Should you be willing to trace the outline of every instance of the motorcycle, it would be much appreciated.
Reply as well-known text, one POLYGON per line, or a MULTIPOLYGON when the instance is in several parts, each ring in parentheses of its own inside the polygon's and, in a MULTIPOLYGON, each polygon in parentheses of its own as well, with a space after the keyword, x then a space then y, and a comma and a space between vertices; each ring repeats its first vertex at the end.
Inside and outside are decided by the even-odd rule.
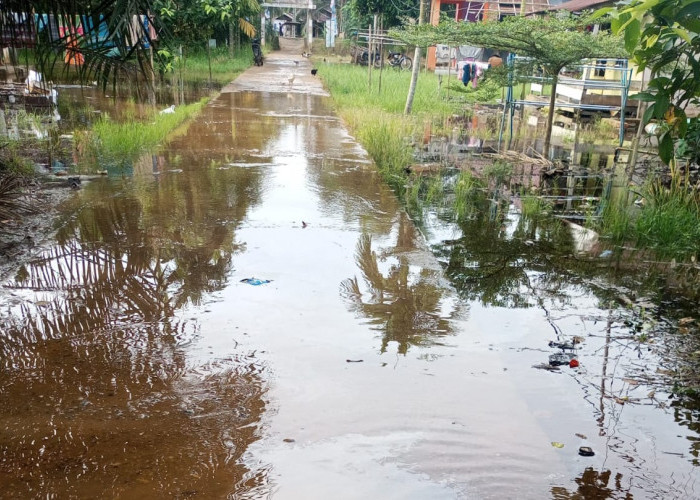
POLYGON ((252 50, 254 58, 254 62, 256 66, 263 66, 263 56, 259 39, 253 39, 251 43, 252 50))
MULTIPOLYGON (((368 65, 370 57, 368 49, 362 49, 356 57, 356 62, 364 66, 368 65)), ((381 56, 378 50, 373 53, 372 62, 375 67, 379 67, 381 64, 381 56)))
POLYGON ((387 58, 390 66, 399 68, 403 70, 407 70, 412 68, 412 60, 405 55, 399 52, 392 52, 390 51, 387 58))

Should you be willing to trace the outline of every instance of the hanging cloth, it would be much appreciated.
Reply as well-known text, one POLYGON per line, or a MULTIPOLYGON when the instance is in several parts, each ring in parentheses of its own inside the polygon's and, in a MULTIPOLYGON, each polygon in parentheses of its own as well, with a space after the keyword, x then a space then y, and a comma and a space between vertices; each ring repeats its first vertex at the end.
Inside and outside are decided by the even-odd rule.
POLYGON ((467 86, 471 78, 472 73, 471 72, 471 65, 472 64, 468 63, 464 65, 463 69, 462 78, 462 82, 464 86, 467 86))

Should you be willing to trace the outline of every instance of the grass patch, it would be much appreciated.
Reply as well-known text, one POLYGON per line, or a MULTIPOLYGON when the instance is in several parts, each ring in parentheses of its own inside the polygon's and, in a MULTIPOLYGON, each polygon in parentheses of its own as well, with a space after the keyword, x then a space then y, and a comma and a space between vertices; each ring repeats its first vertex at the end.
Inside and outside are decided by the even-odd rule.
MULTIPOLYGON (((228 47, 219 47, 211 50, 211 62, 212 82, 221 85, 229 83, 253 63, 252 48, 248 45, 243 45, 239 50, 235 52, 233 57, 229 56, 228 47)), ((209 82, 209 63, 206 50, 202 49, 186 50, 181 61, 176 64, 172 74, 178 79, 181 69, 183 80, 187 82, 209 82)))
MULTIPOLYGON (((411 77, 411 73, 407 71, 399 71, 392 68, 382 70, 381 92, 379 88, 379 71, 373 68, 372 85, 368 87, 368 69, 357 65, 347 64, 323 64, 318 67, 318 73, 331 93, 336 104, 341 111, 350 108, 363 109, 373 112, 380 110, 389 113, 401 114, 404 110, 411 77)), ((438 96, 438 77, 431 73, 420 73, 413 104, 413 115, 446 116, 461 112, 462 103, 457 101, 447 101, 438 96)))
POLYGON ((631 206, 626 202, 627 198, 626 194, 617 197, 609 201, 604 207, 600 224, 602 228, 603 235, 609 238, 615 243, 622 244, 629 236, 632 229, 631 224, 631 206))
POLYGON ((31 174, 33 170, 32 162, 22 154, 23 149, 21 141, 4 138, 0 138, 0 176, 8 175, 17 176, 22 176, 31 174))
POLYGON ((479 205, 483 200, 483 190, 485 186, 483 182, 468 171, 462 170, 457 178, 454 187, 454 200, 453 207, 457 220, 462 221, 472 216, 479 209, 479 205))
MULTIPOLYGON (((251 46, 243 44, 231 58, 227 47, 218 47, 211 50, 211 76, 212 82, 220 86, 228 83, 253 64, 253 58, 251 46)), ((163 74, 161 79, 168 80, 177 80, 181 75, 184 82, 199 83, 209 82, 209 64, 207 50, 203 48, 198 47, 194 48, 183 48, 183 57, 175 61, 172 72, 163 74)), ((46 69, 45 80, 49 81, 74 84, 80 83, 80 75, 77 67, 65 64, 61 59, 58 59, 46 69)), ((19 66, 23 68, 28 64, 30 69, 34 67, 36 57, 33 49, 21 49, 19 56, 19 66)), ((140 85, 146 85, 145 79, 138 69, 138 65, 134 60, 133 65, 134 74, 140 85)), ((133 79, 119 77, 118 86, 134 83, 133 79)), ((158 80, 158 70, 156 66, 156 80, 158 80)))
MULTIPOLYGON (((373 69, 371 87, 368 83, 368 68, 350 64, 319 64, 318 73, 331 93, 338 112, 375 162, 382 177, 401 195, 406 194, 407 177, 404 169, 413 163, 414 147, 428 122, 438 128, 444 125, 447 118, 465 112, 463 99, 443 100, 444 88, 441 93, 438 77, 431 73, 421 73, 418 79, 411 116, 403 115, 411 76, 410 72, 386 68, 381 73, 381 89, 378 70, 373 69)), ((435 187, 427 190, 422 187, 423 181, 415 181, 409 187, 412 197, 427 193, 436 196, 435 187)))
POLYGON ((359 114, 355 115, 356 120, 362 120, 361 126, 356 126, 357 136, 375 162, 382 177, 396 190, 400 193, 404 191, 405 174, 404 169, 412 162, 413 156, 412 148, 407 142, 406 138, 410 136, 412 131, 410 123, 391 115, 375 113, 372 117, 359 117, 359 114))
POLYGON ((521 197, 522 209, 522 217, 532 220, 539 220, 548 217, 551 213, 552 207, 551 203, 539 196, 526 194, 521 197))
POLYGON ((630 241, 636 242, 638 246, 651 249, 662 258, 686 259, 700 254, 700 195, 692 186, 672 183, 670 187, 662 185, 658 180, 648 181, 641 191, 642 206, 638 208, 635 204, 626 202, 627 196, 623 195, 606 206, 600 224, 600 231, 605 236, 620 244, 630 241))
POLYGON ((165 142, 173 136, 173 132, 184 122, 199 113, 211 98, 206 97, 195 103, 176 107, 174 113, 168 114, 161 114, 154 111, 145 121, 137 121, 127 115, 126 121, 117 123, 105 115, 95 124, 92 129, 76 138, 76 147, 81 154, 80 164, 89 168, 107 165, 117 165, 122 166, 130 163, 141 154, 165 142))
POLYGON ((666 187, 657 181, 651 181, 645 186, 644 195, 646 202, 636 221, 635 227, 639 244, 652 248, 661 255, 668 257, 679 257, 685 255, 695 255, 700 253, 700 194, 690 186, 676 183, 672 183, 670 187, 666 187))

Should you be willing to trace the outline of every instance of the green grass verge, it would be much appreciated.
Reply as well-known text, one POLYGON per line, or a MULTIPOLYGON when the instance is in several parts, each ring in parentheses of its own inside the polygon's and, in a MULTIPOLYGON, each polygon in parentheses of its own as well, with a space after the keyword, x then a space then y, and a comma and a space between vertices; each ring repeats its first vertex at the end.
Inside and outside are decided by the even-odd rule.
MULTIPOLYGON (((222 47, 211 50, 211 62, 212 82, 222 85, 229 83, 253 63, 252 51, 249 45, 243 45, 235 52, 233 57, 229 56, 228 48, 222 47)), ((196 49, 194 50, 185 50, 184 56, 181 63, 182 77, 185 82, 209 82, 209 63, 206 49, 196 49)), ((180 68, 176 62, 173 72, 176 79, 179 75, 180 68)))
POLYGON ((187 120, 198 114, 211 98, 207 97, 195 103, 176 107, 174 113, 168 114, 161 114, 154 111, 145 121, 137 121, 128 118, 123 122, 115 122, 107 116, 101 118, 90 131, 77 138, 77 149, 86 153, 81 159, 80 165, 91 169, 106 165, 124 165, 130 163, 140 155, 166 142, 176 134, 177 128, 187 120))
POLYGON ((448 100, 444 98, 445 89, 440 90, 440 84, 437 76, 431 73, 420 73, 414 99, 412 115, 403 115, 411 77, 410 72, 388 68, 381 71, 381 87, 379 70, 373 68, 371 86, 369 82, 368 68, 349 64, 319 64, 318 73, 331 94, 339 114, 369 153, 383 178, 400 194, 404 193, 405 177, 403 170, 413 162, 413 147, 428 122, 433 129, 440 128, 447 118, 455 114, 464 113, 464 100, 459 98, 448 100))
POLYGON ((649 181, 642 189, 640 199, 644 201, 640 208, 626 202, 627 196, 620 196, 617 200, 613 200, 606 206, 599 228, 602 234, 618 244, 623 244, 628 241, 635 242, 639 247, 651 249, 661 258, 674 258, 683 260, 700 254, 700 195, 692 187, 673 184, 669 187, 663 186, 657 181, 649 181))

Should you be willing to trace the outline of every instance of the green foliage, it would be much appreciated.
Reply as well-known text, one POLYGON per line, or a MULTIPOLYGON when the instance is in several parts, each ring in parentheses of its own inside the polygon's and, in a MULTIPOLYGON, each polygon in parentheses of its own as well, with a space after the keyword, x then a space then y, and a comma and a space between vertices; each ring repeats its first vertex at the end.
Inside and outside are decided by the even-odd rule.
POLYGON ((676 140, 686 136, 688 125, 685 109, 690 104, 700 104, 700 8, 700 0, 633 0, 622 5, 617 10, 607 9, 598 12, 612 15, 611 26, 614 32, 624 34, 626 47, 631 51, 640 70, 650 68, 653 76, 646 90, 635 97, 650 104, 643 117, 644 124, 651 120, 663 121, 665 125, 659 138, 659 155, 665 163, 672 164, 676 154, 676 140))
POLYGON ((406 123, 398 118, 380 114, 374 116, 363 122, 362 126, 357 130, 358 138, 374 161, 382 177, 394 188, 401 192, 404 188, 405 175, 404 170, 412 161, 412 149, 405 144, 403 140, 410 132, 407 128, 406 123))
POLYGON ((180 0, 154 0, 154 9, 159 13, 164 27, 171 33, 174 42, 189 45, 196 45, 214 35, 221 39, 225 39, 228 33, 229 25, 232 21, 244 33, 250 37, 254 37, 257 29, 245 18, 251 18, 260 12, 260 4, 254 0, 202 0, 189 2, 180 0))
POLYGON ((636 221, 636 232, 638 241, 641 245, 653 248, 661 255, 671 257, 687 255, 694 255, 700 252, 700 203, 698 192, 690 186, 679 183, 672 183, 669 188, 656 181, 651 181, 645 186, 644 197, 647 202, 636 221))
POLYGON ((513 165, 504 161, 496 160, 495 162, 483 168, 483 175, 488 179, 493 180, 496 185, 501 185, 510 178, 513 170, 513 165))
POLYGON ((552 207, 551 203, 539 196, 526 194, 521 197, 522 209, 522 214, 524 218, 536 221, 548 216, 551 212, 552 207))
POLYGON ((632 222, 630 212, 631 208, 627 201, 627 196, 619 196, 607 203, 603 210, 601 219, 599 223, 602 234, 616 243, 621 244, 632 236, 631 231, 633 231, 632 222))
MULTIPOLYGON (((226 47, 219 47, 211 51, 211 60, 212 80, 220 84, 226 84, 232 81, 235 77, 246 69, 251 66, 253 58, 250 46, 246 46, 236 51, 233 58, 230 56, 226 47)), ((182 76, 184 81, 189 82, 208 81, 209 75, 209 64, 206 50, 202 49, 197 49, 186 52, 182 60, 178 61, 174 71, 179 74, 181 64, 182 76)))
POLYGON ((205 98, 196 103, 177 107, 174 113, 166 114, 155 114, 148 121, 133 121, 128 118, 123 122, 117 123, 105 116, 95 123, 89 135, 87 149, 97 158, 100 163, 121 164, 129 163, 141 154, 165 142, 175 129, 186 120, 196 114, 205 106, 209 99, 205 98))
POLYGON ((456 180, 454 187, 454 199, 453 208, 457 220, 464 220, 472 216, 478 209, 478 205, 483 200, 483 196, 478 196, 483 193, 484 184, 470 172, 466 170, 462 170, 456 180))
POLYGON ((658 179, 647 182, 640 193, 644 203, 640 208, 627 203, 626 193, 611 201, 604 209, 599 229, 602 234, 620 245, 630 241, 635 242, 638 246, 651 249, 661 257, 672 258, 685 258, 696 255, 700 252, 700 196, 697 191, 687 184, 673 182, 669 185, 664 185, 658 179))
POLYGON ((490 21, 479 23, 456 22, 451 20, 441 22, 438 26, 424 25, 416 25, 408 26, 401 30, 391 31, 392 35, 408 43, 419 46, 426 46, 442 43, 456 46, 465 44, 510 52, 535 59, 549 76, 556 75, 564 67, 586 58, 605 57, 624 57, 626 53, 621 38, 602 31, 594 34, 585 29, 592 21, 587 17, 563 17, 558 15, 545 17, 531 17, 509 16, 502 21, 490 21))
MULTIPOLYGON (((443 21, 438 26, 426 25, 407 26, 402 30, 391 30, 391 35, 408 43, 418 46, 426 46, 442 43, 454 46, 469 45, 504 51, 531 58, 533 63, 541 69, 545 77, 551 78, 552 90, 550 103, 554 105, 558 75, 565 66, 573 65, 587 58, 610 57, 626 57, 623 41, 619 36, 612 35, 604 31, 593 33, 586 29, 592 20, 587 16, 574 17, 569 15, 565 17, 561 13, 555 16, 535 17, 508 16, 503 21, 489 21, 481 23, 443 21)), ((549 149, 554 109, 550 106, 543 149, 549 155, 549 149)), ((532 75, 532 68, 524 74, 532 75)))
POLYGON ((366 29, 373 21, 373 15, 378 14, 382 16, 382 21, 385 28, 398 26, 403 18, 417 18, 419 13, 419 1, 414 2, 410 5, 397 3, 395 0, 350 0, 343 8, 344 20, 346 24, 346 32, 354 30, 366 29))
MULTIPOLYGON (((503 85, 499 78, 489 78, 488 76, 478 82, 480 83, 475 90, 472 85, 465 86, 461 81, 452 81, 449 88, 450 90, 460 94, 463 99, 469 103, 492 103, 501 97, 503 90, 503 85)), ((487 76, 491 70, 486 72, 487 76)), ((423 78, 428 75, 424 75, 420 78, 423 78)))
POLYGON ((25 175, 31 173, 32 169, 32 163, 21 154, 21 146, 19 141, 9 139, 0 137, 0 176, 9 174, 16 175, 25 175))
MULTIPOLYGON (((331 93, 336 104, 341 110, 353 109, 365 112, 372 112, 380 110, 392 113, 402 113, 405 105, 406 95, 409 85, 411 76, 409 72, 386 70, 382 71, 381 92, 379 90, 378 71, 374 71, 372 87, 368 87, 368 75, 367 69, 356 65, 342 64, 329 64, 318 67, 318 73, 331 93)), ((433 116, 447 116, 460 113, 463 102, 458 101, 445 101, 438 96, 438 77, 433 74, 425 74, 419 79, 413 106, 413 112, 419 115, 426 114, 433 116)))

